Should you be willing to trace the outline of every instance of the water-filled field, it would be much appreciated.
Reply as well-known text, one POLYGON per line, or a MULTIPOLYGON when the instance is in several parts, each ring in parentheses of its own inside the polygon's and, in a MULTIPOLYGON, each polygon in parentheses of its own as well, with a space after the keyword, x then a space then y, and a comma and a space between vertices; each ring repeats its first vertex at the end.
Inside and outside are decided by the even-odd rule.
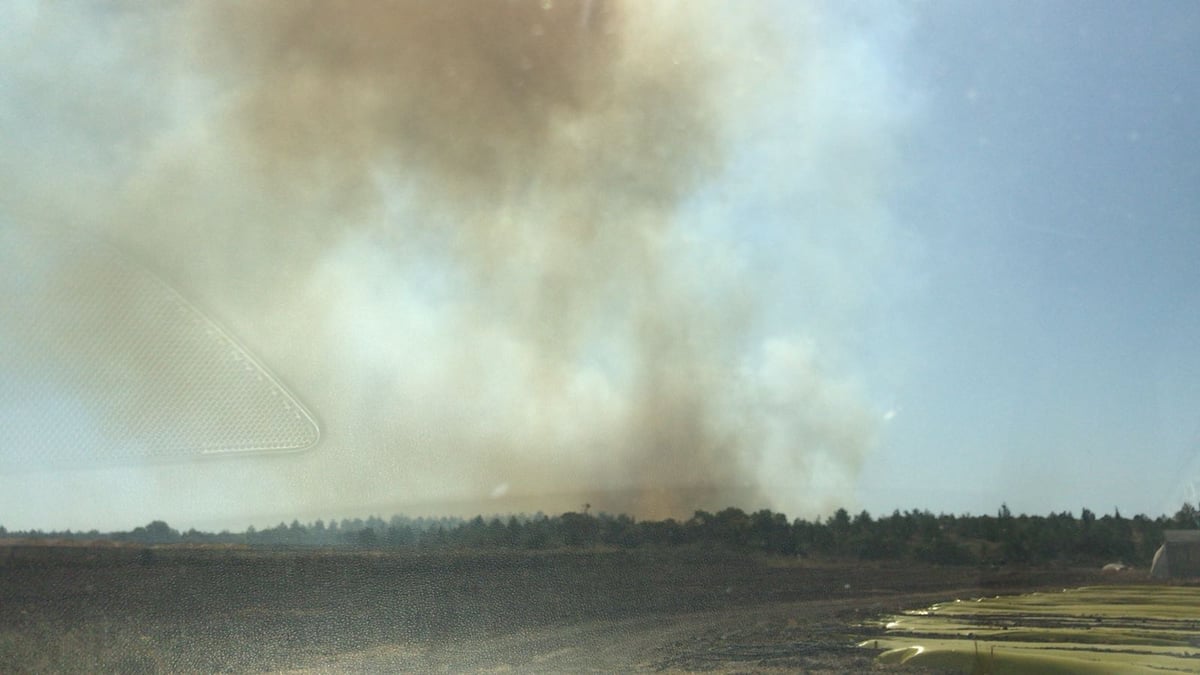
POLYGON ((1200 587, 1145 585, 1086 587, 1054 592, 947 602, 889 618, 885 637, 861 643, 865 647, 887 649, 878 657, 882 662, 953 668, 975 673, 1079 673, 1200 672, 1200 587))

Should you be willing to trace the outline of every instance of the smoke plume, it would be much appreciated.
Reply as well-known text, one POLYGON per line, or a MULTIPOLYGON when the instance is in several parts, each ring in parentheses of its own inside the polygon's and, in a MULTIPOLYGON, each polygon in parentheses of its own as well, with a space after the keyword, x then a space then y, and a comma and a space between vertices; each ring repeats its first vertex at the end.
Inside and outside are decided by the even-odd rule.
MULTIPOLYGON (((711 208, 713 194, 753 180, 731 168, 771 106, 792 111, 826 104, 796 99, 821 95, 822 69, 839 67, 806 10, 786 30, 722 4, 556 0, 321 2, 212 3, 106 13, 98 45, 114 69, 131 68, 108 95, 120 99, 79 145, 97 154, 73 167, 40 146, 33 171, 74 194, 45 211, 56 189, 25 177, 16 214, 33 209, 90 230, 139 261, 233 333, 311 408, 325 432, 322 444, 302 454, 128 470, 144 485, 137 492, 192 495, 203 519, 235 513, 325 513, 455 502, 471 510, 576 507, 586 501, 606 510, 661 517, 730 504, 812 508, 847 487, 873 440, 874 418, 860 391, 824 364, 818 338, 769 337, 755 260, 728 246, 742 225, 713 227, 730 213, 711 208)), ((797 118, 785 141, 798 147, 758 181, 799 194, 786 176, 850 149, 865 188, 829 197, 855 203, 855 219, 882 199, 871 151, 821 138, 797 118)), ((29 23, 57 35, 75 20, 49 13, 29 23)), ((834 293, 858 293, 840 277, 826 279, 834 293)), ((160 363, 135 376, 166 378, 160 363)), ((71 109, 67 94, 49 105, 71 109)))

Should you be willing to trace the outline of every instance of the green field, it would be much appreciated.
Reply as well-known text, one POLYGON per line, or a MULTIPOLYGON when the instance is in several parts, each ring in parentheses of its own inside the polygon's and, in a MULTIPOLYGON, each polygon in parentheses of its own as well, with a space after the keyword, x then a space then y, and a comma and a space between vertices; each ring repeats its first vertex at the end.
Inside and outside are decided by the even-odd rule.
POLYGON ((885 649, 878 659, 883 662, 955 669, 976 673, 1085 673, 1200 672, 1200 587, 1144 585, 1086 587, 1050 593, 1036 593, 943 603, 924 610, 911 611, 888 618, 885 637, 862 642, 863 647, 885 649))

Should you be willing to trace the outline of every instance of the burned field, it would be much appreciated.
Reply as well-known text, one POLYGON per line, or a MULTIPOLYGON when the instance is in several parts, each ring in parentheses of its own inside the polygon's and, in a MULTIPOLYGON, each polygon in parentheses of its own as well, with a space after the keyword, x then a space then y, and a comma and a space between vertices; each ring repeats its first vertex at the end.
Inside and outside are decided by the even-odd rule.
POLYGON ((851 647, 873 629, 859 625, 880 615, 950 598, 1095 582, 1094 574, 1066 569, 1007 571, 901 563, 871 564, 724 553, 696 549, 615 551, 382 553, 367 551, 230 549, 173 547, 16 546, 0 549, 0 671, 190 671, 487 669, 508 666, 524 670, 665 670, 802 669, 842 672, 873 667, 870 652, 851 647))

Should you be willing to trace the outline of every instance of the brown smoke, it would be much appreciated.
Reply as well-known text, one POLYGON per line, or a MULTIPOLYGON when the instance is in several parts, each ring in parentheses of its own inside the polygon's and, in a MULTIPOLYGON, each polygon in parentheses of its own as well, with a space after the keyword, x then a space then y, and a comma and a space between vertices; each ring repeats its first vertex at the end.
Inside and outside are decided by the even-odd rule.
MULTIPOLYGON (((280 199, 305 200, 305 193, 336 194, 337 208, 364 215, 377 211, 381 191, 396 185, 411 189, 431 222, 383 222, 384 240, 402 249, 425 228, 446 228, 432 235, 485 299, 472 302, 471 312, 493 313, 538 346, 541 387, 562 387, 559 371, 580 357, 581 340, 592 335, 628 341, 633 362, 631 414, 621 440, 634 453, 617 480, 649 486, 742 486, 743 441, 714 422, 732 374, 725 323, 740 321, 736 307, 719 306, 706 315, 698 311, 703 298, 680 295, 662 279, 665 231, 674 226, 677 203, 720 168, 726 109, 715 65, 682 16, 662 18, 638 3, 452 0, 448 2, 282 2, 222 5, 210 15, 206 61, 233 90, 231 133, 280 199)), ((523 464, 519 451, 493 458, 517 475, 545 475, 523 464)))
MULTIPOLYGON (((854 470, 870 442, 870 431, 845 434, 811 421, 826 412, 859 430, 871 428, 859 401, 805 360, 769 395, 755 394, 756 367, 745 355, 756 337, 754 289, 719 263, 698 266, 685 199, 720 182, 739 121, 760 104, 777 36, 723 4, 598 0, 271 0, 198 4, 159 12, 164 37, 145 36, 130 49, 154 66, 159 92, 183 91, 181 122, 134 133, 137 160, 95 215, 98 229, 230 329, 306 401, 325 425, 326 443, 286 461, 244 459, 245 476, 273 475, 278 481, 266 488, 209 467, 198 471, 228 486, 228 501, 342 510, 372 504, 562 495, 547 511, 587 500, 608 511, 635 510, 640 515, 687 515, 692 508, 760 504, 759 460, 768 445, 800 465, 854 470), (800 423, 776 424, 801 404, 810 407, 800 423)), ((162 473, 163 486, 176 491, 193 478, 162 473)))
POLYGON ((360 215, 378 206, 381 192, 399 187, 416 193, 425 218, 382 226, 402 248, 428 228, 484 287, 520 295, 522 320, 548 329, 548 347, 570 340, 603 297, 598 291, 625 293, 654 281, 662 252, 655 249, 679 199, 720 166, 722 122, 710 59, 685 32, 688 23, 671 26, 635 6, 602 1, 557 2, 524 0, 489 3, 454 0, 447 2, 281 2, 223 5, 213 13, 204 60, 234 90, 232 134, 280 197, 305 202, 313 191, 330 196, 331 207, 360 215), (510 289, 514 266, 524 287, 510 289))

